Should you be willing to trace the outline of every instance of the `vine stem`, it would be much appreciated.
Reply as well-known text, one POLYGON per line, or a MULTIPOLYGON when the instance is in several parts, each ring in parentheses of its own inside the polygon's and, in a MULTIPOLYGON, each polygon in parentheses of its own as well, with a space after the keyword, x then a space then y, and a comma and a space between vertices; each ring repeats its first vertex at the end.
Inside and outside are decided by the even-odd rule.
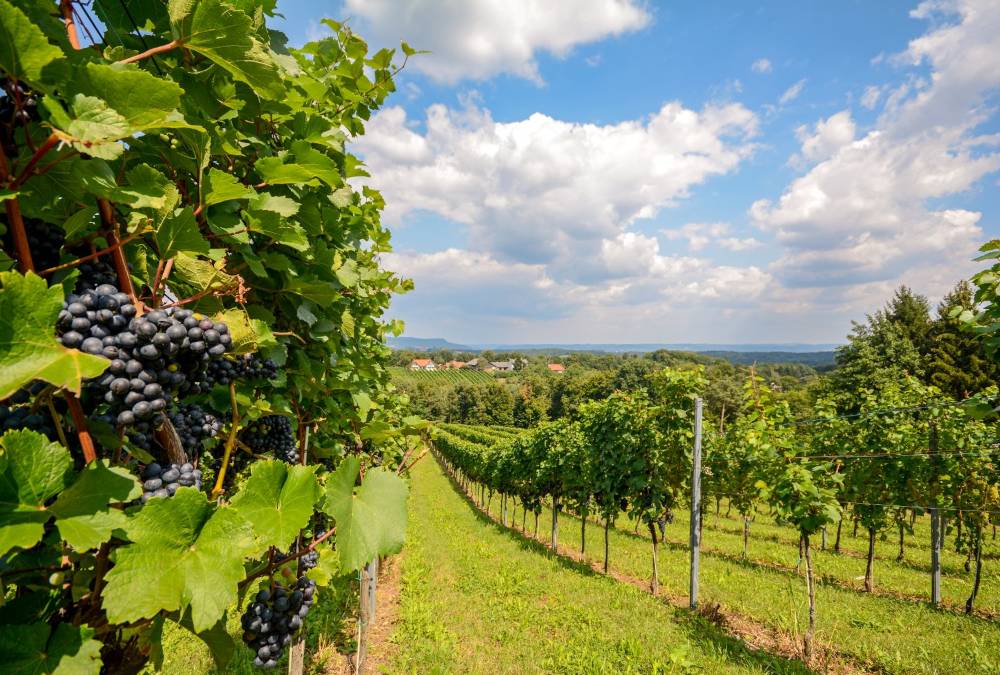
POLYGON ((66 391, 65 396, 80 441, 84 457, 87 464, 96 461, 97 457, 95 447, 87 425, 87 421, 77 397, 71 391, 66 391))
POLYGON ((62 421, 61 417, 56 409, 51 396, 46 396, 46 403, 56 428, 57 434, 62 444, 67 448, 69 448, 69 444, 62 427, 62 421))
POLYGON ((164 53, 173 50, 181 44, 178 40, 172 40, 171 42, 151 48, 143 52, 124 59, 117 62, 119 64, 127 64, 136 62, 160 53, 164 53))
POLYGON ((217 499, 223 492, 223 484, 227 470, 236 441, 236 437, 239 426, 240 419, 236 396, 235 383, 231 382, 229 386, 230 390, 230 397, 232 409, 232 423, 225 447, 224 454, 216 483, 212 491, 212 498, 217 499))
POLYGON ((28 179, 33 169, 44 156, 60 142, 58 134, 52 133, 46 139, 41 146, 37 148, 25 167, 18 176, 10 185, 10 189, 16 189, 28 179))
POLYGON ((109 247, 121 290, 129 295, 140 316, 144 311, 144 306, 136 296, 122 248, 123 242, 119 237, 117 225, 111 203, 106 199, 98 199, 99 213, 103 224, 107 232, 108 240, 112 243, 109 247))
MULTIPOLYGON (((19 205, 18 199, 14 197, 4 201, 4 205, 19 260, 19 267, 22 273, 35 270, 19 205)), ((7 157, 0 146, 0 185, 6 185, 9 180, 9 166, 7 157)))
POLYGON ((74 50, 79 50, 81 47, 74 17, 72 5, 72 0, 60 0, 60 7, 66 26, 68 39, 74 50))
POLYGON ((132 234, 120 240, 113 245, 106 248, 87 255, 70 262, 45 269, 37 274, 44 276, 69 268, 75 267, 79 265, 102 256, 113 253, 117 249, 132 241, 140 236, 139 234, 132 234))

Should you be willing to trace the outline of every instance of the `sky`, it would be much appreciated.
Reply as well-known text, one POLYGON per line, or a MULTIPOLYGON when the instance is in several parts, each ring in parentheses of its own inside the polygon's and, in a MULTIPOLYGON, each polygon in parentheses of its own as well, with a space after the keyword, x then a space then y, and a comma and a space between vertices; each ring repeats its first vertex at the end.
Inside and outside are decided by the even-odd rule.
POLYGON ((394 300, 390 316, 404 320, 408 337, 441 337, 463 343, 842 342, 852 323, 883 305, 897 285, 907 284, 936 303, 957 281, 977 272, 976 250, 1000 231, 1000 1, 972 0, 716 3, 627 0, 278 0, 279 27, 295 46, 328 34, 320 19, 345 20, 375 48, 406 43, 432 53, 413 57, 397 80, 398 88, 353 144, 388 204, 383 220, 393 233, 394 252, 383 256, 386 267, 414 280, 415 290, 394 300))

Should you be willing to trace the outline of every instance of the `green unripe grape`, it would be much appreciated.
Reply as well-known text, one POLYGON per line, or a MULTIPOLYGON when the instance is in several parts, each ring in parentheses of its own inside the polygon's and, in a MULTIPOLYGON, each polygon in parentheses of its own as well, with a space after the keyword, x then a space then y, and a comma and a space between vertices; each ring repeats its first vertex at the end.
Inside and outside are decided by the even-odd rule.
POLYGON ((65 576, 62 571, 52 572, 48 580, 51 586, 57 587, 62 586, 65 580, 65 576))

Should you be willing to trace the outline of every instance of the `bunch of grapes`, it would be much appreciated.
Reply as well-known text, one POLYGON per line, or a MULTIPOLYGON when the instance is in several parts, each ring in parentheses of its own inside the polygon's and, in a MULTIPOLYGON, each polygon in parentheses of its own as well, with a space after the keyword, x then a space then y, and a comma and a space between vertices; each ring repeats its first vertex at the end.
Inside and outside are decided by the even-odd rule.
POLYGON ((105 284, 114 285, 117 283, 117 275, 112 266, 100 259, 95 259, 76 266, 80 273, 77 282, 77 289, 80 291, 92 290, 105 284))
POLYGON ((262 589, 244 613, 241 620, 244 631, 243 640, 255 653, 254 666, 268 669, 276 667, 284 649, 292 640, 301 627, 314 601, 316 587, 315 582, 305 577, 300 577, 291 591, 282 586, 278 585, 271 589, 262 589))
MULTIPOLYGON (((61 227, 33 218, 24 218, 24 222, 28 244, 35 269, 42 270, 58 265, 60 261, 60 252, 65 240, 65 232, 61 227)), ((9 228, 4 237, 4 247, 12 253, 14 258, 17 259, 17 251, 13 243, 12 233, 9 228)))
POLYGON ((128 428, 145 422, 152 426, 138 432, 144 436, 161 425, 172 396, 192 378, 198 378, 208 362, 222 357, 232 341, 226 326, 183 309, 154 310, 140 317, 128 296, 110 284, 103 284, 93 289, 68 296, 64 309, 59 316, 58 327, 63 345, 112 360, 105 374, 95 384, 111 408, 118 426, 128 428))
POLYGON ((228 386, 231 382, 243 380, 271 380, 276 378, 278 374, 277 364, 271 359, 262 359, 256 354, 251 354, 243 357, 221 359, 212 362, 206 367, 204 375, 198 386, 203 390, 207 390, 217 384, 228 386))
POLYGON ((298 463, 299 457, 290 419, 280 415, 271 415, 256 420, 243 429, 240 436, 241 440, 254 452, 259 454, 272 452, 274 456, 291 464, 298 463))
POLYGON ((41 433, 53 441, 58 440, 58 436, 52 418, 49 414, 33 411, 31 407, 26 405, 16 406, 0 405, 0 436, 8 430, 21 429, 35 431, 41 433))
POLYGON ((144 504, 150 499, 158 497, 172 497, 180 487, 194 487, 200 490, 202 486, 201 471, 188 462, 181 465, 174 464, 164 467, 157 463, 151 463, 145 467, 141 475, 143 479, 143 493, 140 501, 144 504))
POLYGON ((214 437, 221 431, 222 423, 219 418, 207 412, 200 406, 196 404, 180 404, 170 415, 171 421, 180 439, 186 453, 190 456, 196 456, 201 453, 203 441, 214 437))

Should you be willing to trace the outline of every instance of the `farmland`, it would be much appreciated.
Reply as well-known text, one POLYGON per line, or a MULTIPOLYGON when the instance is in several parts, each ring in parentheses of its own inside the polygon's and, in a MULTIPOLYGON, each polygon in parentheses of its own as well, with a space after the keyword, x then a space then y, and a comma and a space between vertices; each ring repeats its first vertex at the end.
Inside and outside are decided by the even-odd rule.
POLYGON ((484 372, 468 368, 428 371, 413 370, 403 367, 394 366, 389 368, 390 373, 394 381, 412 384, 425 384, 439 386, 446 386, 463 383, 486 383, 493 382, 495 378, 484 372))

